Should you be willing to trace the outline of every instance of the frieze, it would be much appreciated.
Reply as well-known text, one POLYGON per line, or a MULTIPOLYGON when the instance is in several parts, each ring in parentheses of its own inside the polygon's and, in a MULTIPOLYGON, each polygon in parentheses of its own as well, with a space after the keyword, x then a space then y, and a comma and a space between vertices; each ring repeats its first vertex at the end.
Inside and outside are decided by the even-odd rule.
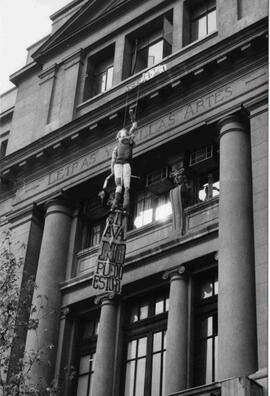
MULTIPOLYGON (((176 128, 182 128, 184 124, 202 115, 207 112, 227 103, 240 96, 246 94, 258 86, 259 81, 263 86, 267 80, 267 73, 262 73, 262 69, 259 69, 248 74, 241 79, 233 81, 214 91, 200 97, 176 109, 148 124, 138 128, 135 138, 136 144, 134 151, 134 157, 140 151, 142 144, 146 144, 148 140, 163 138, 165 131, 173 130, 176 128), (247 89, 247 81, 249 83, 247 89)), ((79 175, 83 178, 96 174, 100 170, 104 170, 110 158, 115 143, 112 141, 110 144, 97 149, 51 172, 45 176, 37 180, 31 182, 17 190, 14 205, 25 200, 52 188, 60 189, 68 186, 69 180, 79 175)), ((182 131, 177 130, 177 134, 182 131)))

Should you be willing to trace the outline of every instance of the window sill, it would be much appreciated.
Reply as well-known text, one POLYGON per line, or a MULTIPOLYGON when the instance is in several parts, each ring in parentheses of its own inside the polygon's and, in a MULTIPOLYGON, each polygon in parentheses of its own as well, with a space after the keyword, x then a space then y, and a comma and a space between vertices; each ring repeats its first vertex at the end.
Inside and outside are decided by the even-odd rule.
POLYGON ((197 40, 194 41, 184 46, 183 47, 180 51, 187 50, 191 48, 196 47, 216 36, 218 35, 218 30, 214 30, 214 31, 197 40))

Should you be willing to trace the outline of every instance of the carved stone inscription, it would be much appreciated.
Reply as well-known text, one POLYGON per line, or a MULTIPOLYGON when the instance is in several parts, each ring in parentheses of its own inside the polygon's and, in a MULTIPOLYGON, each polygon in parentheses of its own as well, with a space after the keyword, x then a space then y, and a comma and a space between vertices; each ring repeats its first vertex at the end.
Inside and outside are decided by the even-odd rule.
MULTIPOLYGON (((225 86, 225 87, 211 94, 202 97, 180 108, 173 112, 171 112, 167 115, 137 130, 135 138, 137 145, 141 142, 145 141, 164 132, 169 129, 178 125, 210 109, 216 105, 230 98, 233 93, 231 86, 225 86)), ((50 173, 48 179, 48 185, 52 185, 60 182, 74 175, 86 170, 103 161, 110 159, 114 145, 113 143, 105 148, 99 149, 79 159, 68 165, 50 173)))
MULTIPOLYGON (((179 127, 179 131, 185 128, 185 124, 204 115, 207 117, 206 113, 228 103, 238 98, 242 101, 251 94, 254 89, 266 90, 267 74, 267 68, 263 67, 246 74, 241 80, 238 77, 229 84, 225 85, 219 89, 202 96, 173 111, 138 129, 136 133, 136 146, 134 150, 134 154, 141 149, 141 144, 145 144, 150 140, 152 145, 154 138, 156 142, 165 138, 165 131, 167 138, 173 136, 175 128, 179 127)), ((84 175, 88 178, 90 174, 96 172, 104 163, 104 169, 111 157, 111 153, 114 146, 114 142, 91 152, 69 163, 64 166, 54 170, 45 176, 37 180, 32 181, 21 187, 17 191, 13 206, 28 200, 38 199, 39 195, 44 194, 45 190, 52 192, 56 189, 62 188, 70 183, 71 178, 84 175)))

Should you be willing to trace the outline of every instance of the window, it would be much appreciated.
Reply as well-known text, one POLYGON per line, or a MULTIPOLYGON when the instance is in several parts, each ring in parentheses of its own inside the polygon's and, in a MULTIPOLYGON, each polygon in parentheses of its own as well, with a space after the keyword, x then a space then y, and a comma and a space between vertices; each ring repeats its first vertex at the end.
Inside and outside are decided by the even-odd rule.
POLYGON ((123 392, 123 396, 165 396, 164 389, 164 372, 166 348, 166 328, 168 305, 168 296, 166 294, 144 300, 131 306, 130 313, 128 316, 129 325, 128 326, 128 337, 126 350, 125 369, 123 392))
POLYGON ((90 98, 106 91, 113 86, 113 75, 114 49, 114 45, 102 51, 102 52, 89 57, 86 63, 86 74, 84 86, 84 90, 83 99, 84 101, 90 98))
POLYGON ((87 247, 93 247, 99 245, 101 240, 102 235, 105 225, 105 221, 101 221, 95 224, 90 227, 89 232, 88 238, 87 247))
POLYGON ((191 15, 191 42, 198 40, 210 33, 216 30, 216 2, 212 0, 200 2, 197 7, 192 10, 191 15))
POLYGON ((77 389, 76 396, 94 396, 92 393, 92 382, 94 369, 95 355, 96 343, 98 331, 98 317, 93 319, 83 319, 80 321, 79 340, 79 357, 77 375, 77 389))
POLYGON ((7 140, 3 140, 1 143, 0 150, 0 159, 4 157, 5 157, 7 149, 8 139, 5 139, 7 140))
POLYGON ((206 201, 211 199, 219 195, 220 187, 220 183, 218 179, 218 175, 215 172, 211 172, 206 175, 202 176, 199 180, 199 190, 198 195, 199 201, 206 201))
POLYGON ((217 29, 216 20, 216 0, 186 0, 184 5, 183 24, 183 46, 187 45, 190 43, 200 39, 211 33, 217 29))
POLYGON ((126 47, 126 53, 131 54, 130 71, 126 76, 124 71, 124 77, 134 74, 146 68, 152 67, 160 62, 164 58, 171 54, 172 50, 172 12, 168 12, 166 15, 162 16, 128 36, 126 47))
POLYGON ((213 273, 204 277, 196 282, 196 308, 195 331, 196 335, 195 350, 195 368, 194 372, 195 380, 195 385, 198 386, 216 381, 217 371, 218 334, 217 304, 218 286, 217 275, 213 273))
POLYGON ((132 224, 132 228, 141 228, 141 227, 156 221, 166 221, 172 213, 172 208, 171 203, 169 197, 169 193, 164 193, 158 196, 149 191, 145 191, 137 194, 135 198, 134 211, 134 215, 132 224))

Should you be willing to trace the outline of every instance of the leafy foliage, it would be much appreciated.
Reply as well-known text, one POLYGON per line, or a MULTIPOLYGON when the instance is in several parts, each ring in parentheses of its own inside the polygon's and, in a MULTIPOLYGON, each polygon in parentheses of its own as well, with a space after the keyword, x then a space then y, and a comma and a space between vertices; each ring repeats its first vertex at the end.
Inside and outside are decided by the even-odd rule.
MULTIPOLYGON (((76 373, 73 367, 65 369, 62 378, 53 381, 49 386, 42 381, 37 384, 32 384, 31 374, 31 370, 35 364, 40 364, 45 350, 54 348, 54 345, 44 345, 35 351, 24 352, 24 342, 20 343, 21 339, 24 338, 28 330, 37 331, 40 318, 43 313, 44 306, 48 300, 47 296, 39 295, 37 299, 39 302, 38 306, 32 304, 32 298, 33 292, 36 287, 33 277, 27 276, 23 283, 22 282, 25 247, 21 244, 16 245, 12 244, 11 232, 7 229, 2 232, 0 247, 0 396, 31 396, 60 395, 66 381, 72 379, 76 373), (15 359, 11 357, 15 354, 15 359)), ((49 361, 45 363, 50 365, 49 361)))

